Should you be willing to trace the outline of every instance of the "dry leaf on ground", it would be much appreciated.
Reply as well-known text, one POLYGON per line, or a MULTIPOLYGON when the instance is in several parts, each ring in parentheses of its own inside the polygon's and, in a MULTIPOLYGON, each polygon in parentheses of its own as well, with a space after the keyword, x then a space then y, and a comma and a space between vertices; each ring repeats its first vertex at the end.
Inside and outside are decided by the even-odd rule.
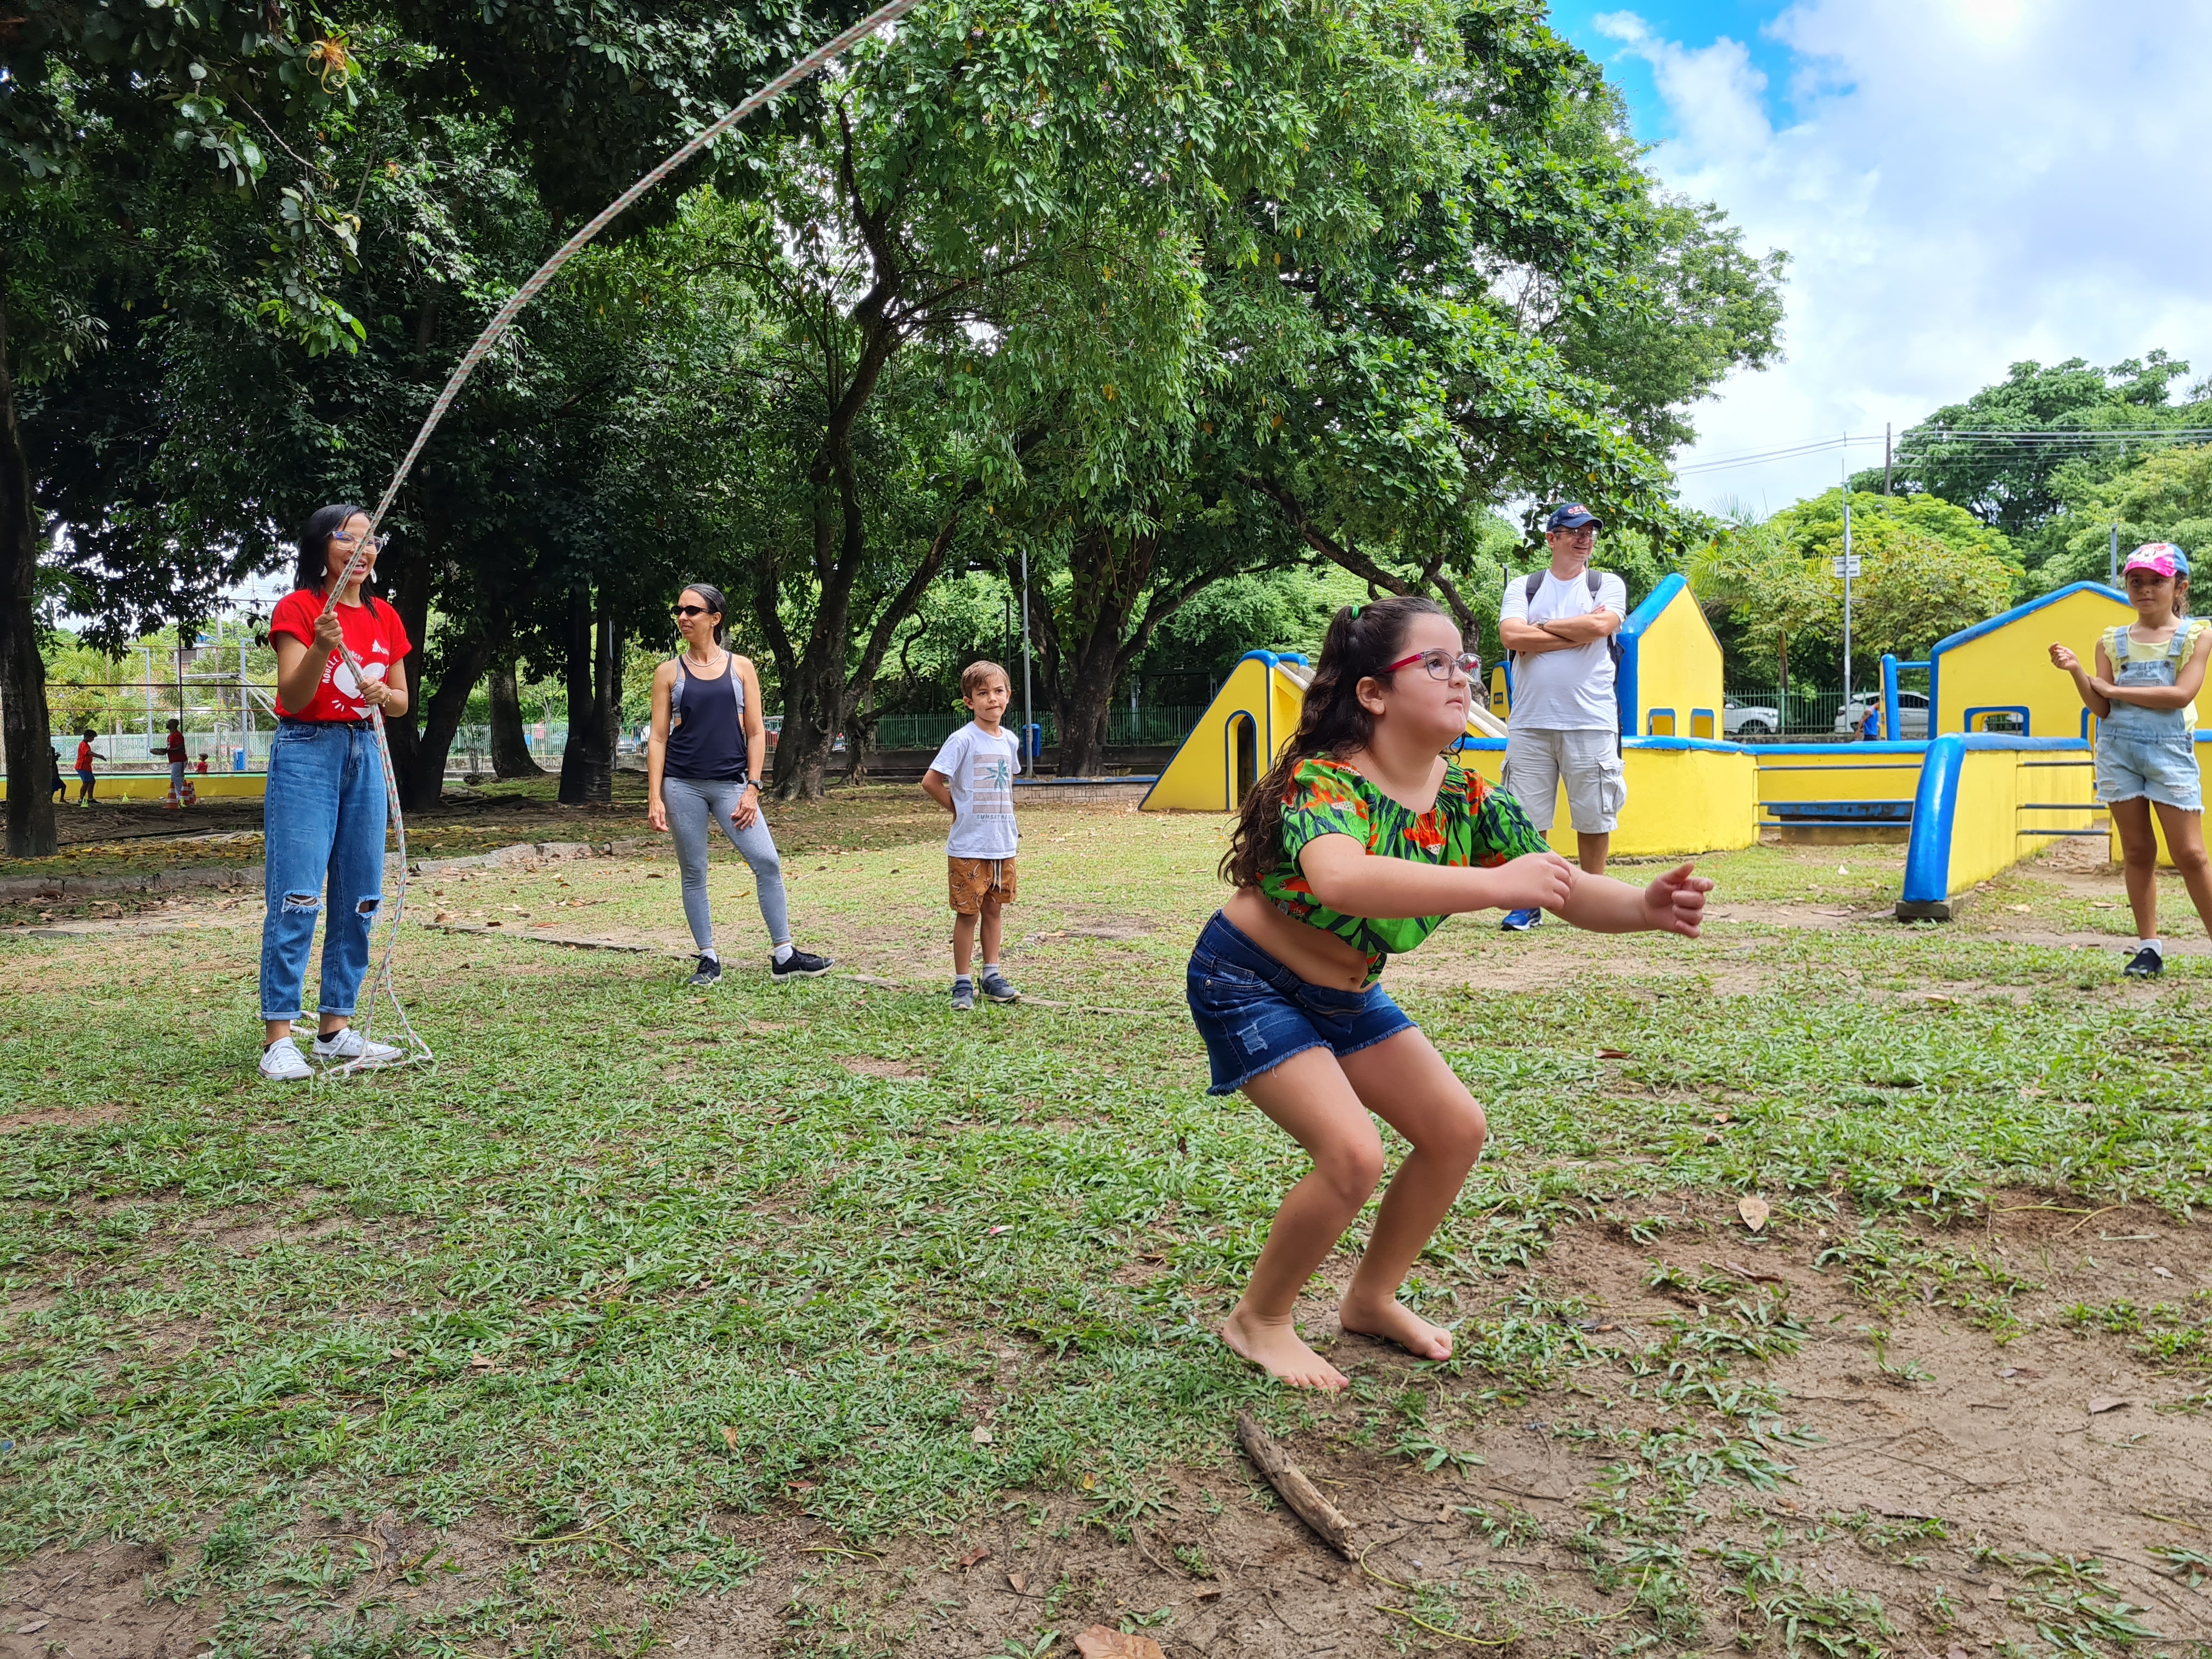
POLYGON ((987 1547, 978 1547, 965 1555, 958 1559, 957 1565, 963 1570, 973 1566, 988 1557, 990 1553, 987 1547))
POLYGON ((994 1436, 992 1431, 987 1426, 977 1425, 971 1432, 971 1443, 977 1446, 986 1446, 994 1443, 994 1436))
POLYGON ((1018 1572, 1009 1572, 1007 1577, 1010 1586, 1018 1593, 1026 1590, 1027 1579, 1024 1574, 1018 1572))
POLYGON ((1770 1217, 1771 1209, 1765 1200, 1747 1195, 1739 1200, 1737 1209, 1740 1218, 1747 1229, 1754 1232, 1762 1229, 1770 1217))
POLYGON ((2130 1401, 2126 1397, 2108 1395, 2094 1396, 2087 1403, 2087 1411, 2090 1415, 2101 1414, 2129 1405, 2130 1401))
POLYGON ((1601 1048, 1595 1054, 1599 1059, 1613 1060, 1625 1059, 1630 1057, 1629 1052, 1612 1048, 1601 1048))
POLYGON ((1114 1631, 1102 1626, 1095 1626, 1074 1637, 1076 1646, 1083 1659, 1166 1659, 1163 1650, 1158 1643, 1146 1636, 1114 1631))
POLYGON ((720 1432, 726 1447, 732 1452, 736 1451, 738 1445, 738 1436, 734 1427, 730 1425, 721 1425, 720 1432))

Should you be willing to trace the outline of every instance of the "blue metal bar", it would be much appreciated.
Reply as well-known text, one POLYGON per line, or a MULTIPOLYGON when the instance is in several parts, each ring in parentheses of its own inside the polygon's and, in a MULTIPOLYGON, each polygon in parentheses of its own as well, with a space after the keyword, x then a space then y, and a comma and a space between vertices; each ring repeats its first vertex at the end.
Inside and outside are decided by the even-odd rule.
POLYGON ((1882 708, 1882 725, 1879 736, 1887 738, 1896 738, 1900 733, 1898 677, 1900 663, 1894 653, 1884 653, 1881 660, 1882 708))

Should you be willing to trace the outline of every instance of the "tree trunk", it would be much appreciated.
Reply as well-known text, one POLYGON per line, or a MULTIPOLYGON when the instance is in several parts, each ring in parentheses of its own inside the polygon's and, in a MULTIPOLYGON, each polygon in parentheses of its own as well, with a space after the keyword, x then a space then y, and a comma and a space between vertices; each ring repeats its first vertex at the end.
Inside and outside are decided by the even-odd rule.
POLYGON ((424 723, 414 752, 412 777, 409 779, 412 805, 434 805, 441 798, 445 769, 453 738, 476 684, 482 677, 491 650, 488 641, 471 640, 439 675, 436 690, 423 705, 424 723))
POLYGON ((567 661, 568 717, 557 798, 564 805, 604 804, 611 799, 611 773, 604 710, 594 690, 595 656, 590 589, 580 586, 570 594, 567 661))
MULTIPOLYGON (((428 656, 425 635, 429 625, 432 565, 426 548, 416 548, 393 569, 389 563, 383 568, 391 580, 388 601, 398 613, 410 641, 410 650, 403 661, 410 696, 408 713, 395 719, 386 719, 386 726, 403 809, 410 810, 418 804, 412 793, 420 773, 417 758, 419 726, 428 656)), ((439 793, 434 785, 427 801, 434 804, 439 793)))
POLYGON ((515 665, 511 661, 493 669, 489 682, 490 759, 495 776, 501 780, 543 775, 543 770, 528 749, 520 706, 515 665))
POLYGON ((612 774, 619 763, 619 741, 623 726, 623 669, 624 659, 621 629, 615 618, 613 602, 603 587, 601 594, 597 696, 609 770, 611 801, 612 774))
POLYGON ((52 856, 57 850, 57 829, 51 793, 53 766, 44 664, 38 645, 33 603, 38 538, 27 459, 22 443, 8 365, 8 330, 4 301, 0 299, 0 726, 3 726, 7 781, 7 854, 21 859, 52 856))

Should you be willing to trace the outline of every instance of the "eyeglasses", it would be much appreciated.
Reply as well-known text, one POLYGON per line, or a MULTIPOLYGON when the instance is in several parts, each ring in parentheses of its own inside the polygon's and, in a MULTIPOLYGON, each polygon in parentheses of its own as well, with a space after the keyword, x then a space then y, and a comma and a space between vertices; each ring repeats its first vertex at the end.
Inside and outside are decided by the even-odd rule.
POLYGON ((386 538, 376 536, 363 538, 340 532, 333 534, 332 539, 341 544, 350 546, 357 543, 363 543, 370 551, 379 550, 386 543, 386 538))
POLYGON ((672 616, 678 617, 689 617, 710 614, 707 608, 702 606, 678 605, 672 608, 672 616))
POLYGON ((1481 665, 1479 654, 1470 652, 1451 653, 1440 649, 1432 649, 1407 656, 1386 666, 1382 672, 1389 674, 1418 663, 1424 667, 1432 680, 1447 681, 1455 670, 1471 679, 1479 677, 1481 665))

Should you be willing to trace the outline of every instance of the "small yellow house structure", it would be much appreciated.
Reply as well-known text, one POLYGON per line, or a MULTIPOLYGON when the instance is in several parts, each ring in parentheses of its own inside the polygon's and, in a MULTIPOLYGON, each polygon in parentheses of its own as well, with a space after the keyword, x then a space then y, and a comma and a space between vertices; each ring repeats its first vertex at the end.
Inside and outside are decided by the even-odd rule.
POLYGON ((2081 582, 2054 591, 1944 638, 1930 652, 1931 718, 1929 735, 1997 730, 2024 736, 2081 738, 2089 734, 2089 720, 2070 678, 2051 665, 2047 649, 2053 641, 2069 645, 2087 665, 2103 629, 2134 620, 2135 612, 2122 594, 2102 584, 2081 582))

